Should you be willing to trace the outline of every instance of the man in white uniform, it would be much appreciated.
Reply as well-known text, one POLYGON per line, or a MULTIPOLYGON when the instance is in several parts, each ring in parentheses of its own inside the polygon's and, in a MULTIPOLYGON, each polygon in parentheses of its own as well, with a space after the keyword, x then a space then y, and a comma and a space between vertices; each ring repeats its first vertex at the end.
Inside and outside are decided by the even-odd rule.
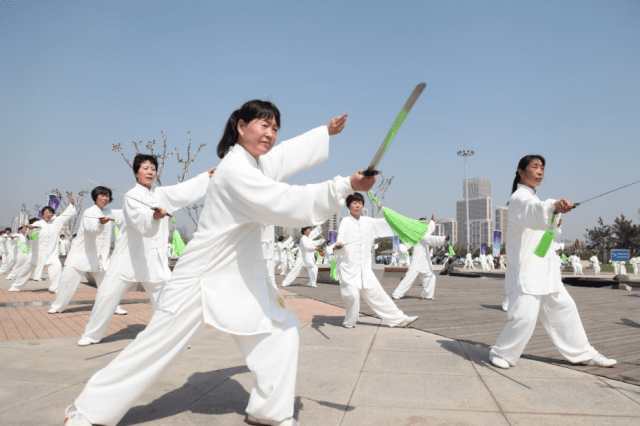
POLYGON ((350 215, 342 219, 338 231, 337 242, 334 248, 340 260, 340 285, 341 295, 346 305, 346 314, 342 325, 347 328, 355 328, 359 315, 361 297, 385 323, 392 327, 398 326, 405 327, 417 320, 417 316, 409 317, 402 312, 384 290, 374 274, 372 268, 371 252, 376 238, 390 237, 395 235, 385 219, 375 219, 360 215, 364 204, 364 197, 359 192, 347 197, 346 205, 349 210, 350 215))
POLYGON ((153 155, 137 154, 133 163, 133 171, 138 184, 125 195, 123 209, 124 225, 120 231, 116 244, 102 283, 98 289, 94 306, 84 333, 78 342, 78 346, 86 346, 97 343, 101 340, 117 307, 128 288, 134 283, 140 282, 149 296, 153 311, 156 310, 164 285, 171 275, 166 247, 169 229, 167 212, 172 213, 195 202, 204 196, 213 169, 203 173, 192 179, 176 185, 151 189, 156 177, 157 159, 153 155), (149 205, 158 209, 153 210, 149 205))
POLYGON ((59 248, 59 252, 60 256, 66 256, 68 252, 69 244, 69 240, 66 239, 64 234, 60 234, 59 248))
POLYGON ((632 264, 633 268, 634 275, 639 275, 639 271, 640 257, 636 256, 636 257, 631 259, 630 262, 632 264))
POLYGON ((487 260, 487 263, 489 270, 495 270, 494 258, 491 252, 486 256, 487 260))
POLYGON ((311 227, 305 227, 301 229, 302 235, 299 245, 300 249, 300 254, 298 257, 294 266, 282 283, 283 287, 289 286, 295 278, 297 278, 304 266, 309 276, 309 281, 308 285, 311 287, 317 287, 317 281, 318 269, 315 256, 316 251, 316 247, 324 243, 324 239, 315 240, 315 238, 321 234, 321 226, 316 226, 312 232, 311 227))
POLYGON ((7 227, 7 229, 2 237, 3 241, 3 245, 5 249, 5 260, 0 268, 0 275, 10 272, 11 268, 16 264, 17 258, 17 250, 18 236, 10 234, 11 229, 7 227))
POLYGON ((479 257, 480 259, 480 263, 483 271, 488 271, 489 269, 489 267, 487 263, 487 256, 483 253, 481 252, 479 257))
POLYGON ((26 226, 21 226, 18 230, 18 241, 16 245, 16 262, 11 271, 6 278, 11 280, 15 279, 19 271, 26 265, 28 257, 28 250, 27 239, 25 235, 27 228, 26 226))
POLYGON ((19 291, 25 286, 32 271, 37 266, 47 266, 48 270, 48 274, 51 281, 50 291, 56 293, 59 285, 62 267, 59 257, 58 245, 60 232, 63 226, 75 215, 76 211, 74 204, 75 201, 73 197, 69 197, 70 204, 61 215, 54 218, 53 215, 55 211, 52 207, 47 206, 42 209, 42 219, 33 223, 29 228, 33 229, 40 226, 38 237, 34 242, 33 247, 29 254, 28 264, 18 274, 15 281, 8 291, 19 291))
POLYGON ((404 266, 408 268, 410 265, 411 261, 409 255, 409 251, 407 247, 401 242, 399 245, 399 263, 398 261, 399 266, 404 266))
MULTIPOLYGON (((3 230, 5 231, 0 232, 0 260, 4 263, 6 259, 6 242, 5 235, 7 232, 7 230, 3 230)), ((10 228, 7 228, 9 231, 10 233, 10 228)))
POLYGON ((468 269, 468 268, 472 269, 476 269, 473 263, 472 255, 471 252, 468 252, 465 257, 465 263, 463 269, 468 269))
POLYGON ((505 270, 506 269, 505 260, 506 256, 507 255, 503 254, 499 256, 499 265, 501 270, 505 270))
POLYGON ((284 236, 280 236, 277 243, 275 245, 275 251, 276 249, 275 258, 275 269, 279 271, 279 275, 286 275, 287 265, 286 259, 285 240, 284 236))
POLYGON ((594 255, 589 259, 592 264, 593 264, 594 272, 595 275, 599 275, 601 269, 598 258, 596 255, 594 255))
POLYGON ((272 103, 251 100, 231 115, 218 149, 219 156, 224 157, 217 169, 208 188, 197 231, 183 253, 165 290, 159 307, 146 329, 105 368, 91 378, 83 392, 67 410, 68 424, 88 425, 92 423, 114 426, 135 402, 173 363, 188 346, 205 322, 231 334, 245 357, 249 368, 256 374, 247 410, 247 423, 286 426, 298 425, 293 418, 300 324, 294 314, 287 309, 267 266, 268 249, 273 239, 272 225, 303 227, 307 223, 320 224, 343 206, 344 197, 355 189, 368 190, 376 179, 355 174, 349 178, 337 177, 330 181, 299 187, 287 185, 281 181, 328 158, 329 136, 338 133, 344 125, 344 117, 271 149, 276 138, 279 119, 262 114, 272 103))
MULTIPOLYGON (((92 273, 98 289, 104 278, 112 237, 114 233, 114 221, 122 226, 124 220, 122 210, 112 210, 106 207, 112 200, 112 193, 109 188, 98 186, 92 190, 91 195, 95 205, 85 210, 82 216, 77 234, 74 239, 63 269, 59 290, 55 301, 47 313, 52 314, 63 312, 71 300, 86 272, 92 273)), ((125 315, 126 311, 118 306, 114 314, 125 315)))
MULTIPOLYGON (((442 246, 449 240, 449 236, 441 237, 432 235, 435 230, 435 225, 436 219, 433 214, 427 232, 419 242, 413 249, 413 260, 405 276, 398 286, 392 294, 392 298, 397 300, 403 298, 417 277, 419 277, 423 287, 421 299, 426 299, 433 300, 435 290, 436 278, 434 273, 431 259, 428 255, 430 251, 429 246, 442 246)), ((426 223, 426 218, 421 218, 420 220, 426 223)))
POLYGON ((557 262, 558 258, 554 250, 549 249, 544 256, 540 257, 534 253, 546 230, 556 226, 560 214, 570 212, 574 205, 565 199, 540 201, 535 190, 544 176, 545 159, 538 155, 529 155, 520 160, 514 181, 508 210, 507 251, 510 260, 505 277, 505 293, 509 295, 508 322, 490 353, 490 360, 493 365, 500 368, 515 366, 534 330, 538 317, 561 355, 571 362, 596 366, 609 367, 616 363, 598 353, 589 343, 574 302, 562 282, 557 262))

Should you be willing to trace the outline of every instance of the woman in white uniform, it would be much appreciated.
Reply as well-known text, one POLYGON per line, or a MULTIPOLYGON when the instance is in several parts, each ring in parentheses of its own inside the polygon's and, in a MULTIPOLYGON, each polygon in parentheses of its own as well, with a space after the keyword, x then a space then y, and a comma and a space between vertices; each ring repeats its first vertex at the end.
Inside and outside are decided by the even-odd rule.
POLYGON ((515 366, 534 330, 538 317, 558 350, 569 362, 605 367, 613 366, 617 362, 607 358, 597 352, 589 343, 574 302, 562 283, 555 251, 550 249, 543 258, 533 254, 545 231, 556 224, 561 215, 553 212, 566 213, 572 210, 573 206, 566 198, 558 201, 550 199, 543 201, 538 199, 535 189, 544 177, 545 159, 538 155, 528 155, 520 160, 514 181, 508 210, 507 251, 510 260, 505 277, 505 289, 509 297, 508 322, 490 353, 490 359, 493 365, 502 368, 515 366))
POLYGON ((269 262, 272 255, 273 225, 301 227, 309 223, 320 224, 343 207, 343 199, 355 189, 368 190, 375 182, 375 178, 356 174, 302 187, 281 183, 296 173, 325 161, 328 156, 329 137, 342 131, 347 116, 340 117, 293 140, 287 141, 273 148, 279 127, 279 110, 269 102, 255 100, 248 102, 230 116, 217 153, 222 159, 209 185, 197 231, 183 253, 165 289, 159 306, 148 325, 127 348, 104 369, 93 376, 82 393, 67 411, 68 424, 89 425, 93 423, 110 426, 115 425, 135 402, 173 363, 188 346, 205 322, 232 335, 256 377, 247 408, 248 423, 288 426, 298 424, 293 418, 299 335, 299 320, 287 309, 269 270, 269 262))
POLYGON ((317 226, 312 231, 311 227, 307 227, 301 228, 302 235, 299 246, 300 246, 300 253, 294 266, 281 285, 285 287, 290 285, 294 279, 298 277, 303 267, 305 268, 309 276, 309 281, 308 286, 313 287, 317 287, 316 281, 317 283, 318 268, 315 255, 316 251, 316 247, 324 243, 324 239, 313 240, 321 234, 321 227, 317 226))

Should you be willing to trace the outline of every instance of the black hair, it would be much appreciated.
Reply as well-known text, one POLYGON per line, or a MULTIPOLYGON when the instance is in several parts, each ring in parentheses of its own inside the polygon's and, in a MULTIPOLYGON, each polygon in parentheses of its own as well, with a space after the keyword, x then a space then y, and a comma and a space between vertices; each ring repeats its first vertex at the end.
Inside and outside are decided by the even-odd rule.
POLYGON ((360 192, 355 192, 355 193, 349 195, 346 199, 346 206, 349 207, 352 202, 355 201, 361 201, 364 206, 365 202, 364 197, 360 192))
POLYGON ((217 155, 222 159, 237 142, 238 138, 238 134, 237 127, 240 120, 248 123, 255 119, 265 119, 274 117, 279 129, 281 125, 280 120, 280 113, 277 107, 271 102, 259 100, 252 100, 243 104, 241 108, 234 111, 231 115, 228 120, 223 134, 217 148, 217 155))
POLYGON ((279 243, 280 242, 284 241, 284 236, 280 236, 278 239, 279 243))
POLYGON ((50 206, 46 206, 41 210, 41 214, 44 215, 45 211, 50 210, 52 215, 55 214, 55 210, 51 207, 50 206))
POLYGON ((18 232, 19 231, 25 228, 25 226, 21 226, 18 228, 18 232))
POLYGON ((10 233, 11 229, 10 227, 9 227, 7 227, 4 232, 9 231, 10 233))
MULTIPOLYGON (((94 202, 96 202, 98 196, 101 195, 108 195, 110 200, 106 203, 108 204, 113 200, 112 193, 111 189, 101 186, 96 186, 91 192, 91 196, 94 202)), ((138 164, 138 168, 139 170, 139 166, 138 164)))
POLYGON ((515 173, 515 177, 512 186, 512 190, 511 195, 517 190, 517 185, 521 182, 521 178, 518 172, 519 170, 524 171, 526 170, 528 166, 532 161, 536 159, 540 161, 544 167, 546 162, 543 156, 535 154, 530 154, 520 159, 517 169, 515 173))
POLYGON ((301 228, 301 232, 304 236, 304 232, 308 229, 311 229, 311 226, 309 226, 301 228))
POLYGON ((421 217, 423 218, 419 218, 420 221, 427 221, 426 217, 421 217))
POLYGON ((137 174, 142 163, 147 162, 147 161, 151 163, 155 166, 156 170, 158 169, 158 162, 156 157, 152 155, 144 154, 137 154, 134 159, 133 166, 132 165, 134 175, 136 175, 137 174))
POLYGON ((65 235, 63 234, 60 235, 61 238, 65 238, 65 235))
POLYGON ((33 218, 29 219, 29 224, 32 224, 39 220, 38 218, 33 218))

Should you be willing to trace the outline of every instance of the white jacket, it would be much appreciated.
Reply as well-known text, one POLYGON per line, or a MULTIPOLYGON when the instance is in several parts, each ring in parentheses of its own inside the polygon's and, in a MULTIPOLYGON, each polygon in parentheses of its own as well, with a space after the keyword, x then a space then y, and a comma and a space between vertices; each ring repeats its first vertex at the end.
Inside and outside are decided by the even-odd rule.
POLYGON ((124 225, 120 231, 112 256, 113 261, 118 260, 118 278, 125 281, 136 282, 160 282, 169 278, 171 274, 168 265, 168 256, 166 248, 169 232, 168 215, 158 221, 153 218, 154 211, 148 206, 135 200, 138 200, 155 207, 161 207, 171 214, 183 207, 190 205, 204 196, 210 180, 208 171, 203 173, 185 182, 175 185, 155 188, 151 190, 139 184, 127 192, 123 205, 124 225))
POLYGON ((198 228, 175 268, 161 300, 159 309, 172 312, 182 303, 171 290, 174 285, 198 282, 202 292, 203 313, 205 322, 231 334, 250 335, 272 332, 273 321, 283 322, 287 312, 285 303, 279 292, 269 267, 273 252, 273 225, 300 227, 321 223, 343 207, 346 196, 352 192, 349 178, 337 177, 330 181, 306 186, 291 186, 279 181, 328 159, 329 136, 325 125, 293 140, 282 142, 260 158, 259 162, 237 143, 220 163, 208 188, 198 228))
MULTIPOLYGON (((518 187, 509 200, 507 238, 507 256, 509 260, 505 275, 505 290, 507 294, 511 293, 516 286, 520 286, 524 294, 541 295, 559 292, 563 285, 557 263, 558 259, 554 251, 550 248, 545 257, 541 258, 535 255, 534 251, 545 232, 549 228, 555 208, 554 204, 556 200, 550 199, 540 201, 534 190, 519 183, 518 187)), ((556 213, 554 227, 562 215, 556 213)))
POLYGON ((33 223, 33 226, 38 226, 42 229, 36 229, 39 233, 29 254, 29 261, 31 264, 50 265, 59 256, 58 247, 60 233, 63 226, 75 215, 76 210, 73 204, 70 204, 60 216, 54 217, 48 221, 40 220, 33 223))
POLYGON ((316 251, 316 247, 324 243, 324 239, 313 240, 321 234, 321 228, 319 226, 311 230, 309 236, 303 235, 300 241, 300 256, 302 263, 303 267, 313 267, 316 263, 316 259, 315 255, 316 251))
POLYGON ((418 243, 414 246, 412 260, 408 270, 420 272, 420 273, 433 272, 433 268, 430 256, 429 255, 429 246, 439 246, 444 245, 446 241, 444 236, 434 236, 432 235, 435 230, 435 222, 430 220, 427 232, 418 243))
POLYGON ((123 219, 123 214, 122 210, 112 210, 106 207, 102 210, 95 204, 85 210, 82 216, 76 237, 73 240, 67 258, 65 262, 65 266, 71 266, 80 271, 89 272, 98 272, 101 259, 103 270, 107 269, 107 261, 114 232, 114 222, 110 221, 104 225, 100 223, 99 218, 106 217, 116 218, 116 222, 121 223, 123 219))
POLYGON ((364 216, 357 219, 350 215, 342 219, 338 230, 337 243, 344 243, 344 247, 335 252, 340 259, 340 287, 351 286, 359 289, 370 288, 380 285, 373 272, 372 267, 371 251, 376 238, 389 237, 395 234, 384 218, 376 219, 364 216))

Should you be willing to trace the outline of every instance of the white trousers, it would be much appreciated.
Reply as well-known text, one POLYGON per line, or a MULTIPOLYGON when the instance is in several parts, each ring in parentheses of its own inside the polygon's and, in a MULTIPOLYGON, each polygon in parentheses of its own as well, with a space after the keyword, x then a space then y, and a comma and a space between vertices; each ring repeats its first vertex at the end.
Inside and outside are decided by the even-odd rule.
POLYGON ((634 264, 633 267, 634 275, 639 275, 639 269, 638 264, 634 264))
POLYGON ((39 264, 35 269, 35 270, 33 273, 33 280, 41 280, 44 268, 45 265, 41 264, 39 264))
POLYGON ((465 263, 463 269, 468 269, 468 268, 472 269, 476 269, 472 261, 465 260, 465 263))
MULTIPOLYGON (((26 266, 19 271, 14 282, 11 287, 19 290, 23 289, 27 282, 32 271, 40 267, 43 269, 45 265, 37 265, 27 262, 26 266)), ((55 257, 53 262, 47 265, 48 273, 51 283, 48 291, 56 291, 59 285, 62 267, 59 258, 55 257)))
POLYGON ((278 269, 280 270, 279 275, 286 275, 287 266, 287 262, 285 261, 278 261, 280 262, 276 262, 276 269, 278 269))
MULTIPOLYGON (((90 315, 89 321, 86 326, 82 338, 87 338, 93 343, 97 343, 102 339, 117 308, 125 293, 134 282, 126 281, 119 279, 117 268, 110 268, 106 274, 98 290, 95 303, 90 315)), ((150 299, 153 312, 157 310, 158 303, 161 297, 166 281, 159 282, 141 282, 150 299)))
MULTIPOLYGON (((291 284, 294 279, 298 277, 301 272, 303 267, 301 259, 298 259, 290 272, 282 283, 283 286, 287 286, 291 284)), ((304 267, 309 275, 310 279, 308 285, 314 287, 317 285, 318 268, 315 264, 311 267, 304 267)))
POLYGON ((419 278, 423 287, 421 298, 433 298, 434 296, 436 280, 435 274, 431 271, 427 272, 419 272, 416 270, 409 269, 403 279, 395 290, 393 291, 392 296, 396 296, 402 298, 407 292, 417 277, 419 278))
MULTIPOLYGON (((85 275, 85 271, 81 271, 72 266, 68 265, 63 268, 61 276, 60 284, 55 302, 50 307, 58 312, 61 312, 65 310, 77 290, 80 283, 85 275)), ((105 276, 105 272, 101 270, 97 272, 92 272, 94 278, 96 282, 96 286, 99 288, 105 276)))
POLYGON ((8 272, 15 266, 16 262, 15 257, 14 259, 3 262, 1 267, 0 268, 0 276, 1 274, 5 274, 8 272))
MULTIPOLYGON (((131 407, 162 375, 172 365, 191 343, 204 322, 200 281, 192 278, 175 279, 175 275, 168 284, 163 299, 147 327, 108 365, 93 376, 75 402, 76 407, 91 423, 109 426, 115 426, 131 407)), ((248 368, 255 373, 255 379, 246 412, 257 418, 282 421, 293 416, 300 330, 300 324, 296 316, 289 310, 283 323, 273 322, 273 332, 248 336, 232 335, 245 357, 248 368)))
POLYGON ((509 294, 505 294, 505 296, 502 303, 502 310, 504 311, 508 311, 509 303, 509 294))
POLYGON ((22 256, 24 257, 19 257, 11 272, 7 275, 6 279, 15 279, 17 276, 20 270, 26 266, 28 258, 27 256, 22 256))
POLYGON ((342 325, 348 325, 355 326, 359 318, 360 302, 361 297, 382 320, 391 327, 398 325, 407 317, 395 304, 391 298, 384 290, 380 284, 370 288, 365 288, 359 289, 353 286, 341 286, 341 296, 346 305, 346 314, 342 325))
POLYGON ((600 271, 601 271, 601 267, 597 264, 594 263, 594 273, 595 275, 599 275, 600 271))
POLYGON ((508 321, 497 341, 491 350, 491 355, 496 355, 506 360, 510 365, 515 366, 533 333, 538 317, 561 355, 571 362, 576 363, 590 360, 598 353, 589 343, 578 313, 575 303, 563 286, 559 292, 546 295, 531 295, 522 293, 521 287, 517 286, 509 296, 508 321))

